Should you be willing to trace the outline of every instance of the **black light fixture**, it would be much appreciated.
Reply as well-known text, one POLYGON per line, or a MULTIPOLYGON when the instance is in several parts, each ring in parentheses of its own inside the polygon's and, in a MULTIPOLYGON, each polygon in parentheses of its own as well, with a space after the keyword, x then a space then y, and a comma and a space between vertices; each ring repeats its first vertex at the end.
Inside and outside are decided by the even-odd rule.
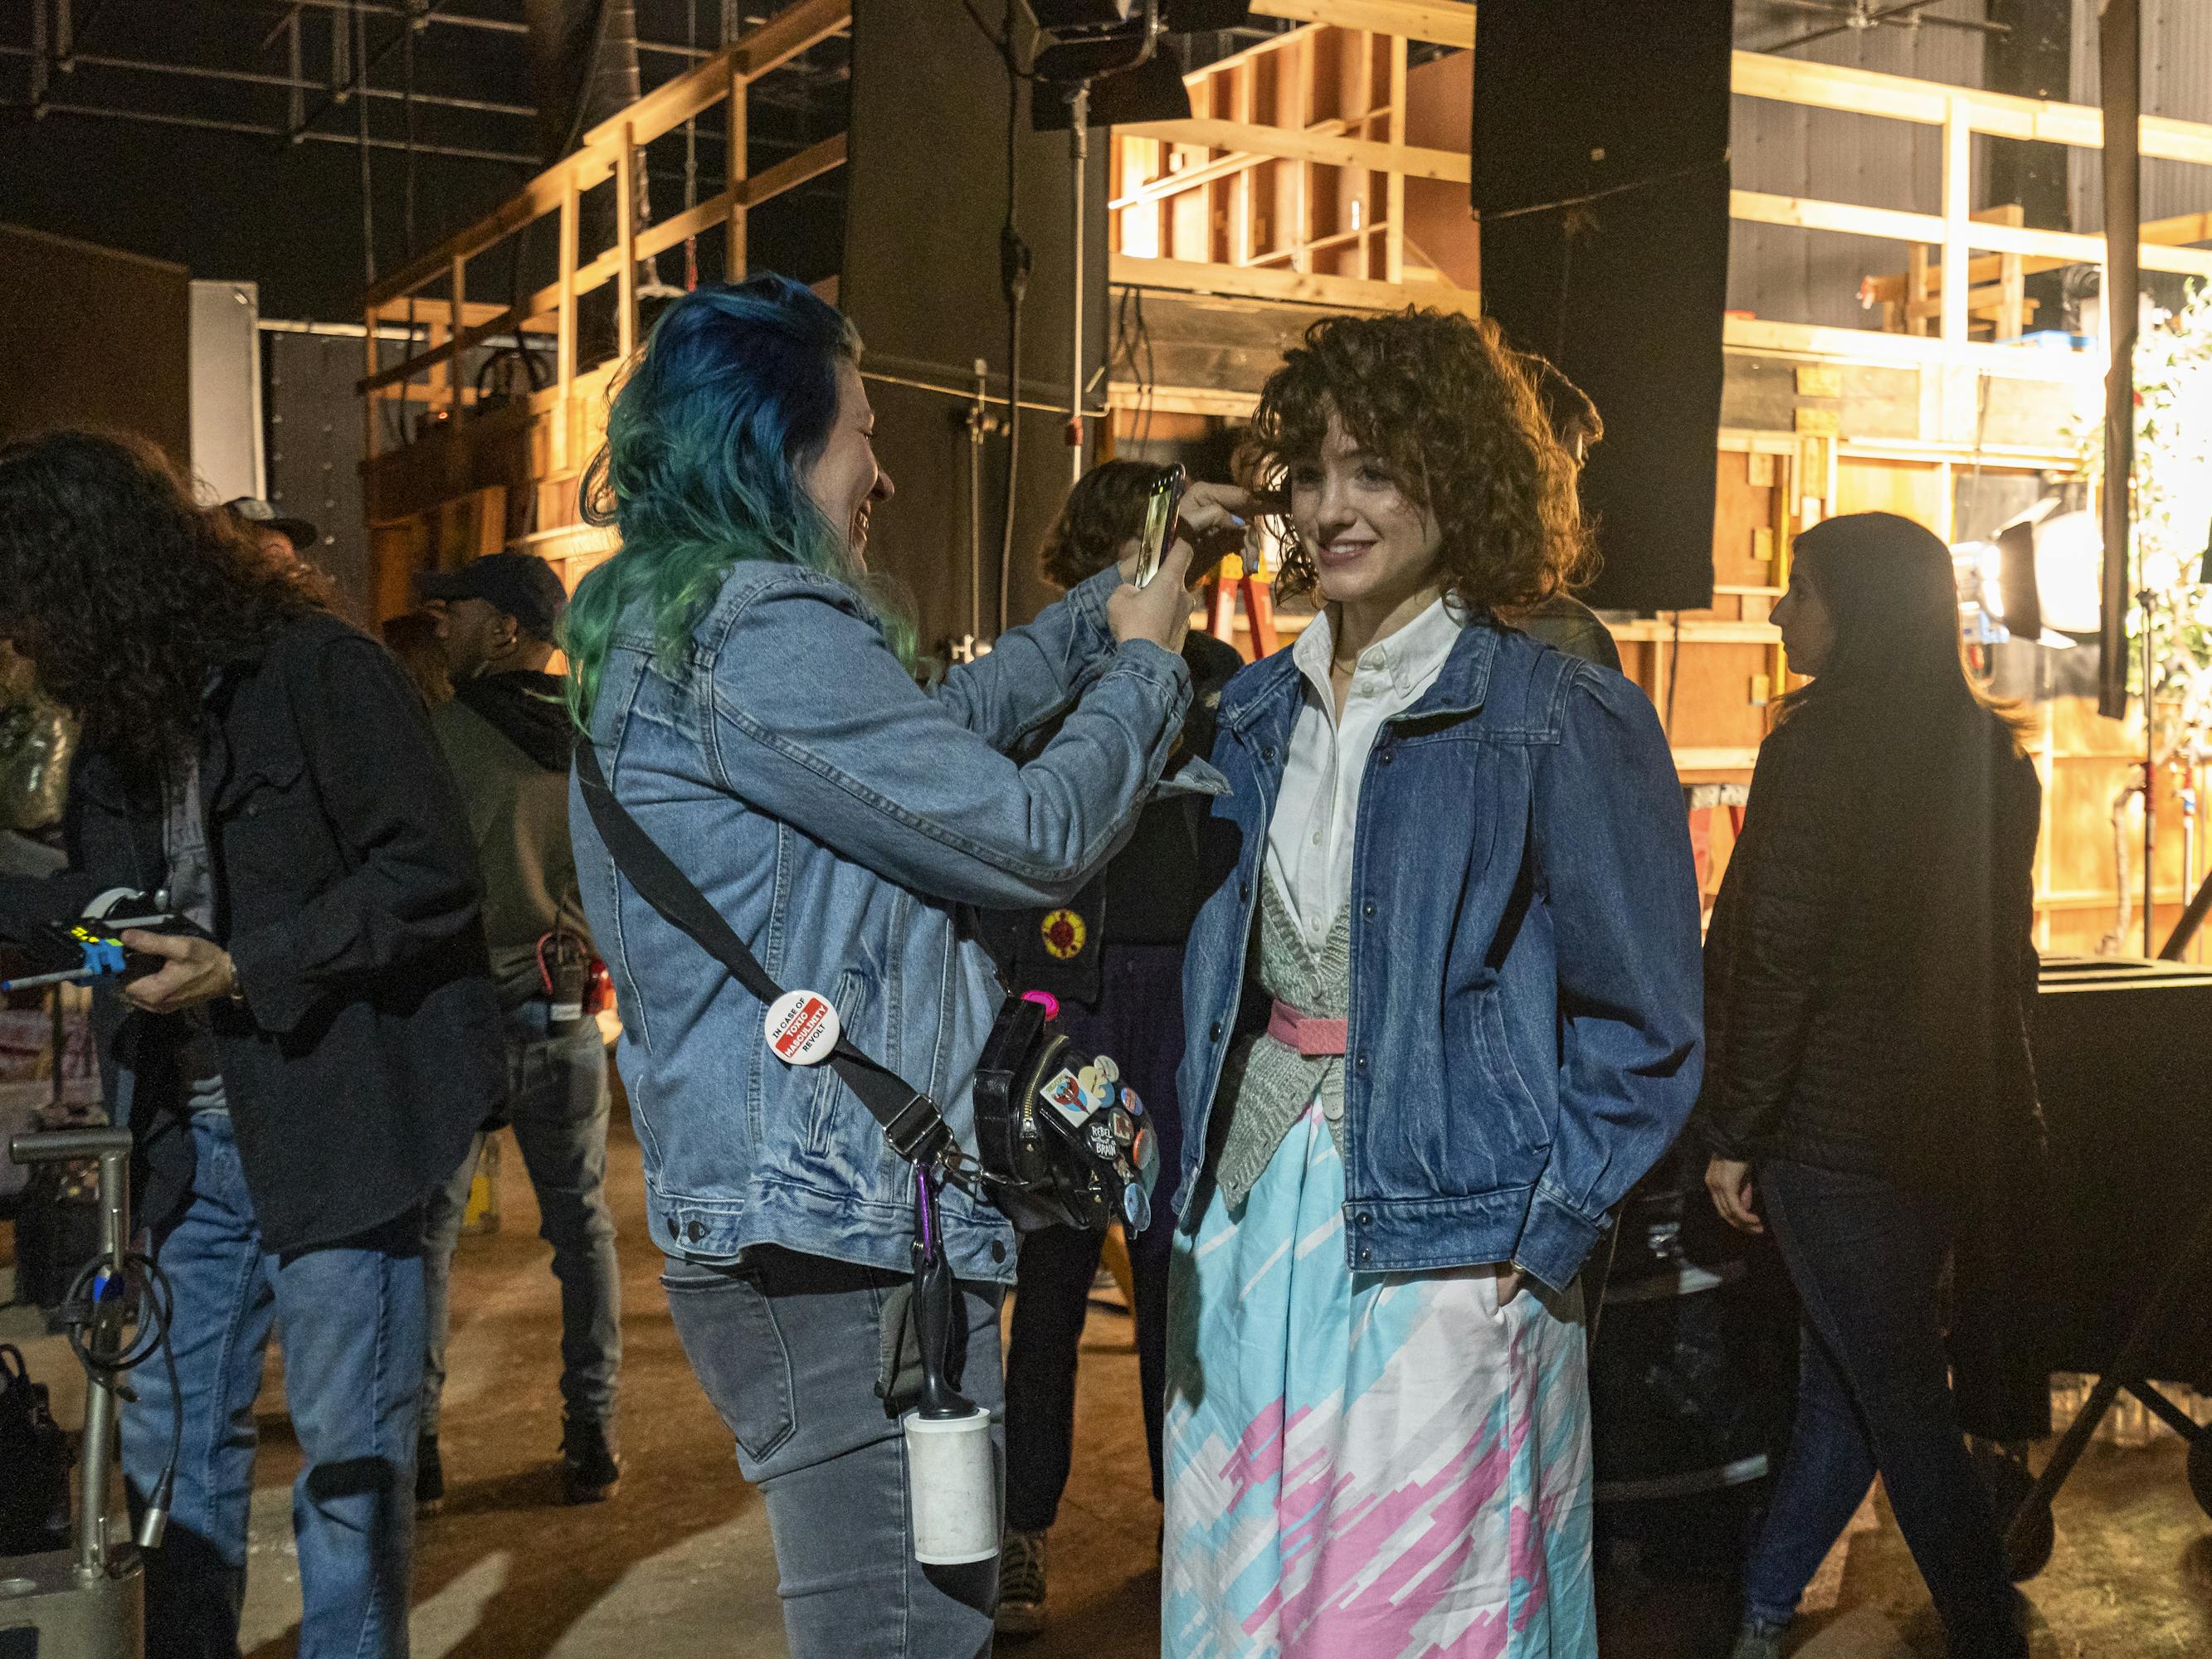
MULTIPOLYGON (((1159 47, 1164 36, 1238 28, 1249 21, 1250 0, 1024 0, 1041 33, 1031 67, 1039 81, 1067 90, 1088 87, 1086 124, 1091 126, 1189 118, 1192 112, 1180 65, 1159 47)), ((1073 96, 1033 99, 1031 114, 1035 131, 1063 131, 1071 124, 1073 96)))
POLYGON ((1095 94, 1155 63, 1164 25, 1160 0, 1025 0, 1040 30, 1030 67, 1037 82, 1063 89, 1065 97, 1036 96, 1031 102, 1032 125, 1038 131, 1066 129, 1080 102, 1087 125, 1108 125, 1111 120, 1187 118, 1191 112, 1179 73, 1171 74, 1164 102, 1157 77, 1146 77, 1152 98, 1136 100, 1135 112, 1106 113, 1095 94))

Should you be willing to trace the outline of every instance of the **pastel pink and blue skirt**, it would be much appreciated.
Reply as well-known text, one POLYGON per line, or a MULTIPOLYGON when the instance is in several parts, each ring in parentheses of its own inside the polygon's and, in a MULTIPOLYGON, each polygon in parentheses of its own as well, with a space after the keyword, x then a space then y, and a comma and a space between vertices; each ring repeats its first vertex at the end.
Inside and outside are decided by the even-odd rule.
POLYGON ((1353 1273, 1346 1261, 1343 1165, 1316 1103, 1292 1128, 1243 1206, 1233 1212, 1216 1191, 1194 1234, 1177 1234, 1171 1277, 1167 1395, 1163 1656, 1180 1659, 1595 1659, 1586 1346, 1578 1291, 1555 1297, 1532 1285, 1501 1308, 1492 1267, 1407 1274, 1353 1273))

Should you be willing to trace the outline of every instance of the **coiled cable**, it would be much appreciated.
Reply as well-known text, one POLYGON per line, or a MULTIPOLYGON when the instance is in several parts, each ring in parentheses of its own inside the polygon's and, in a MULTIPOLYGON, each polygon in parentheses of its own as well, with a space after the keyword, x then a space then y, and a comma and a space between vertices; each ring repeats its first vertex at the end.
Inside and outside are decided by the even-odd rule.
MULTIPOLYGON (((108 1388, 122 1400, 136 1403, 138 1396, 129 1386, 126 1376, 159 1350, 168 1383, 172 1420, 170 1443, 165 1464, 143 1510, 135 1537, 141 1550, 158 1547, 166 1528, 181 1449, 184 1426, 182 1395, 171 1331, 174 1304, 173 1289, 162 1268, 149 1255, 133 1250, 124 1255, 118 1271, 111 1272, 106 1255, 87 1261, 73 1280, 62 1304, 66 1340, 90 1383, 108 1388), (115 1336, 129 1328, 130 1340, 111 1352, 115 1336)), ((87 1492, 86 1504, 102 1502, 105 1495, 87 1492)))

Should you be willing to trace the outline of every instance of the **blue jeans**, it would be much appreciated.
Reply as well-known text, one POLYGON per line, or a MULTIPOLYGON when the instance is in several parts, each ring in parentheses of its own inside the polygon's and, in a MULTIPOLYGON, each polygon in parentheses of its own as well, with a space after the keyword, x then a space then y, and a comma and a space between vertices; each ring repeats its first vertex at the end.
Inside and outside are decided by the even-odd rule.
MULTIPOLYGON (((605 1426, 613 1422, 620 1361, 620 1281, 613 1221, 604 1188, 610 1103, 605 1046, 596 1024, 587 1020, 566 1036, 546 1035, 544 1002, 532 1002, 506 1016, 511 1127, 540 1206, 540 1237, 552 1249, 552 1271, 562 1291, 562 1390, 566 1419, 605 1426)), ((437 1435, 447 1364, 451 1262, 483 1140, 480 1133, 459 1169, 428 1201, 424 1220, 426 1331, 420 1422, 422 1435, 437 1435)))
MULTIPOLYGON (((961 1566, 924 1566, 915 1561, 902 1429, 874 1390, 882 1363, 884 1303, 902 1276, 765 1247, 744 1267, 718 1267, 669 1259, 662 1279, 678 1336, 706 1395, 735 1437, 741 1474, 759 1488, 773 1536, 790 1659, 979 1659, 991 1651, 998 1561, 961 1566)), ((997 1287, 963 1283, 969 1335, 961 1392, 997 1418, 1001 1408, 997 1287)))
POLYGON ((1937 1205, 1886 1181, 1771 1159, 1757 1166, 1755 1192, 1802 1302, 1804 1325, 1796 1416, 1786 1459, 1744 1578, 1746 1619, 1786 1625, 1808 1582, 1880 1474, 1900 1529, 1942 1615, 1954 1656, 2026 1654, 2013 1624, 2014 1601, 1990 1502, 1966 1447, 1951 1395, 1938 1290, 1950 1232, 1937 1205))
MULTIPOLYGON (((145 1628, 152 1659, 235 1659, 244 1589, 256 1441, 254 1410, 273 1321, 282 1321, 286 1402, 307 1465, 294 1486, 293 1515, 304 1602, 300 1659, 403 1659, 407 1651, 413 1472, 422 1322, 420 1212, 411 1210, 365 1236, 280 1256, 264 1250, 227 1112, 197 1112, 191 1121, 195 1170, 183 1218, 156 1242, 155 1257, 173 1290, 173 1340, 183 1413, 183 1435, 165 1544, 147 1556, 145 1628)), ((122 1407, 122 1464, 136 1513, 154 1489, 171 1445, 173 1400, 166 1366, 156 1357, 131 1374, 138 1398, 122 1407)))

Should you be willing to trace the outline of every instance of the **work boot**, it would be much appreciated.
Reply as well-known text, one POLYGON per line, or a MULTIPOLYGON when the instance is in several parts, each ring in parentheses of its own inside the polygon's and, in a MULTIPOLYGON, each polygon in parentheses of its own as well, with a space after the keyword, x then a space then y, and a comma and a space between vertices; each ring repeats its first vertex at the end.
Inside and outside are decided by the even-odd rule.
POLYGON ((564 1419, 562 1450, 565 1503, 574 1504, 599 1502, 612 1496, 619 1486, 620 1460, 609 1425, 564 1419))
POLYGON ((999 1597, 994 1622, 998 1633, 1013 1637, 1034 1636, 1043 1629, 1046 1594, 1045 1534, 1041 1532, 1008 1531, 1003 1538, 999 1597))
POLYGON ((421 1516, 435 1516, 441 1509, 445 1496, 445 1487, 437 1435, 430 1434, 418 1437, 415 1491, 416 1512, 421 1516))
POLYGON ((1730 1652, 1730 1659, 1783 1659, 1783 1639, 1788 1626, 1748 1619, 1741 1626, 1735 1644, 1730 1652))

